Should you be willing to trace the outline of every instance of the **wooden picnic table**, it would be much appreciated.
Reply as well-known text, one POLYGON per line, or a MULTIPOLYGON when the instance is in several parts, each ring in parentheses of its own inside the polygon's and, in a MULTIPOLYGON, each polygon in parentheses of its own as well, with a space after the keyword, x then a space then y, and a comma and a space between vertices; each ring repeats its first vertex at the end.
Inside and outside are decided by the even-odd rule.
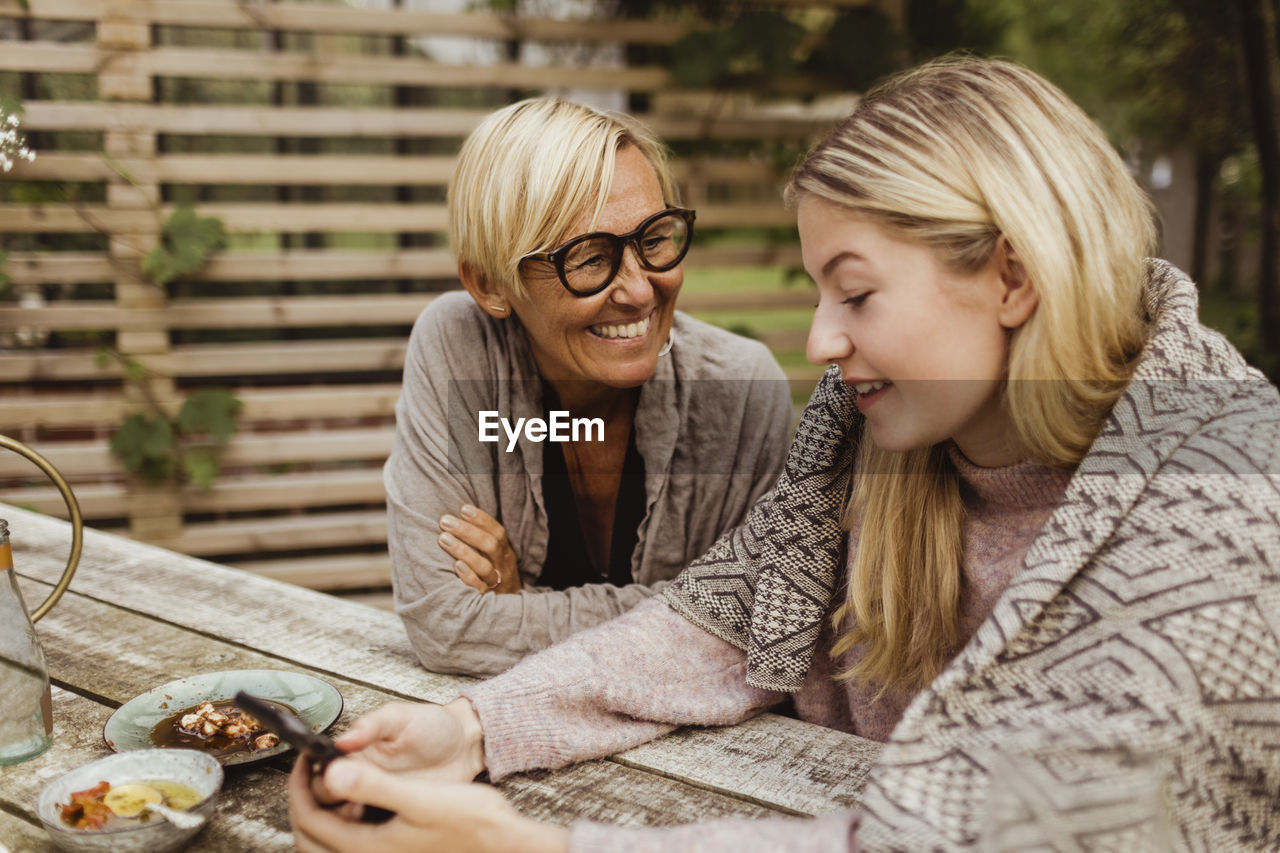
MULTIPOLYGON (((341 732, 358 716, 390 700, 449 701, 471 679, 428 672, 415 660, 400 620, 394 614, 87 528, 79 571, 64 598, 37 626, 54 684, 55 743, 42 756, 0 770, 0 838, 12 851, 54 851, 35 813, 41 788, 66 771, 110 754, 101 727, 115 709, 139 693, 181 677, 222 670, 280 669, 304 672, 326 680, 340 690, 346 707, 331 731, 341 732)), ((565 826, 579 818, 629 825, 670 825, 728 816, 814 815, 854 805, 880 746, 874 742, 771 713, 725 728, 688 728, 615 756, 562 769, 516 775, 497 786, 517 808, 531 816, 565 826)), ((285 791, 290 755, 246 767, 228 769, 216 816, 187 849, 230 852, 292 850, 285 791)), ((60 575, 71 542, 70 524, 0 503, 0 518, 9 519, 18 575, 29 607, 43 600, 60 575)))

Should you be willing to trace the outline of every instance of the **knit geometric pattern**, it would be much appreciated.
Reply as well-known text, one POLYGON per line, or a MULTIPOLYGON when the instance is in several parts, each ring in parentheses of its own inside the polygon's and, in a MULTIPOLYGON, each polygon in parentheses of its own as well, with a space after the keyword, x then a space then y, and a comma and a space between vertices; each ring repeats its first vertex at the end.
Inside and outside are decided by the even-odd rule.
MULTIPOLYGON (((957 657, 909 706, 871 772, 857 841, 865 851, 958 849, 1007 842, 1010 850, 1280 849, 1280 394, 1217 333, 1198 325, 1195 286, 1173 267, 1151 261, 1145 293, 1151 333, 1133 379, 1071 480, 1066 493, 989 617, 957 657)), ((718 581, 706 572, 684 579, 676 596, 685 604, 677 609, 707 629, 723 635, 744 633, 750 662, 768 662, 751 674, 763 686, 798 684, 790 668, 814 651, 802 645, 817 627, 803 624, 801 612, 820 620, 830 604, 816 593, 806 608, 786 607, 777 615, 779 596, 741 597, 724 634, 714 630, 718 617, 702 605, 718 581), (756 643, 788 652, 772 657, 756 643)), ((751 552, 730 537, 723 554, 741 554, 739 589, 834 589, 838 534, 822 545, 828 556, 817 560, 782 561, 757 542, 751 552), (818 567, 809 587, 789 573, 818 567)), ((832 453, 828 483, 847 482, 848 455, 832 453)), ((781 494, 763 499, 774 525, 791 516, 781 494)), ((820 537, 788 532, 816 554, 820 537)), ((730 560, 718 562, 721 576, 735 574, 730 560)))
POLYGON ((800 689, 817 643, 822 618, 829 605, 841 565, 839 549, 831 547, 842 540, 840 511, 847 496, 862 420, 855 407, 856 394, 843 381, 838 367, 827 370, 807 404, 777 485, 756 503, 744 524, 723 535, 709 552, 688 566, 663 593, 668 603, 691 621, 748 653, 748 683, 768 689, 794 691, 800 689))

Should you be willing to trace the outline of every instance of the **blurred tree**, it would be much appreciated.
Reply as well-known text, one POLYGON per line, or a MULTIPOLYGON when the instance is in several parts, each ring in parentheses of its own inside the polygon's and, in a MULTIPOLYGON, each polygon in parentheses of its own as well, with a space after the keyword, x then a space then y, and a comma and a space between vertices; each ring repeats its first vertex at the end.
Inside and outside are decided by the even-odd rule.
MULTIPOLYGON (((986 0, 1008 18, 1006 49, 1012 56, 1047 75, 1079 102, 1130 155, 1156 154, 1185 145, 1194 157, 1195 197, 1191 276, 1203 286, 1208 285, 1208 246, 1213 204, 1223 189, 1220 178, 1225 163, 1254 148, 1260 163, 1266 158, 1256 134, 1250 135, 1250 111, 1254 116, 1254 126, 1271 125, 1260 132, 1276 146, 1275 91, 1257 92, 1268 59, 1259 59, 1256 67, 1242 67, 1251 49, 1275 63, 1275 0, 1233 0, 1234 8, 1217 0, 1031 0, 986 0)), ((1280 238, 1280 149, 1276 149, 1271 190, 1264 177, 1261 197, 1265 213, 1274 223, 1272 237, 1264 235, 1258 293, 1264 352, 1251 354, 1274 374, 1280 367, 1280 346, 1276 300, 1280 238)))
POLYGON ((1253 137, 1261 174, 1262 227, 1258 289, 1262 346, 1267 357, 1269 372, 1273 379, 1280 377, 1280 127, 1276 118, 1280 105, 1280 59, 1277 54, 1277 23, 1276 0, 1234 0, 1248 98, 1253 128, 1253 137))
POLYGON ((1040 71, 1060 85, 1105 127, 1111 137, 1132 153, 1158 154, 1182 146, 1190 148, 1195 161, 1195 197, 1192 277, 1205 282, 1211 204, 1217 176, 1225 160, 1249 144, 1240 87, 1234 29, 1219 0, 1133 0, 1119 5, 1108 0, 989 0, 1003 9, 1011 21, 1007 46, 1013 57, 1040 71))
POLYGON ((811 91, 857 91, 896 69, 961 48, 980 53, 991 53, 1000 43, 1009 19, 1003 9, 982 0, 900 0, 836 9, 828 14, 815 14, 810 10, 789 10, 770 3, 747 0, 696 0, 687 3, 670 0, 605 0, 614 13, 634 18, 660 12, 694 14, 707 24, 696 28, 672 47, 672 71, 679 83, 694 88, 739 89, 766 92, 792 74, 806 77, 811 91))

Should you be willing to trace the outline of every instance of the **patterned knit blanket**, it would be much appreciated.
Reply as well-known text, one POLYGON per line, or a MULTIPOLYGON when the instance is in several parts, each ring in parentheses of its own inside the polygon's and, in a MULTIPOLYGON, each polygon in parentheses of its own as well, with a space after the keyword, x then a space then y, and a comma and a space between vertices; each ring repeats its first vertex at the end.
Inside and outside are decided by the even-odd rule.
MULTIPOLYGON (((858 838, 865 850, 997 849, 1090 850, 1188 849, 1280 849, 1280 394, 1219 335, 1198 324, 1195 287, 1181 272, 1152 260, 1145 292, 1151 334, 1135 375, 989 619, 943 673, 910 704, 868 780, 858 838)), ((749 683, 772 690, 799 690, 816 647, 821 621, 831 610, 841 564, 840 506, 846 494, 861 426, 852 394, 834 369, 825 375, 807 406, 783 475, 742 526, 726 535, 665 592, 666 600, 688 619, 747 652, 749 683)))

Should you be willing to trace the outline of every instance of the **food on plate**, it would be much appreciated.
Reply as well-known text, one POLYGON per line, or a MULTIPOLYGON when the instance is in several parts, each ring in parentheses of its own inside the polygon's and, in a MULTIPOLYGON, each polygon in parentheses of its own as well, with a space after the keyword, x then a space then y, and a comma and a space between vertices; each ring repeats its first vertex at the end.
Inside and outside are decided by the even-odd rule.
POLYGON ((279 744, 279 738, 255 718, 235 705, 233 700, 206 701, 197 706, 185 709, 163 720, 152 729, 151 738, 152 744, 162 747, 191 748, 205 750, 217 756, 271 749, 279 744))
POLYGON ((166 780, 151 780, 113 785, 104 780, 87 789, 71 793, 69 803, 59 804, 61 820, 72 829, 91 830, 115 829, 149 822, 154 816, 146 809, 149 805, 160 804, 177 811, 186 811, 201 801, 201 795, 195 789, 182 783, 166 780))

